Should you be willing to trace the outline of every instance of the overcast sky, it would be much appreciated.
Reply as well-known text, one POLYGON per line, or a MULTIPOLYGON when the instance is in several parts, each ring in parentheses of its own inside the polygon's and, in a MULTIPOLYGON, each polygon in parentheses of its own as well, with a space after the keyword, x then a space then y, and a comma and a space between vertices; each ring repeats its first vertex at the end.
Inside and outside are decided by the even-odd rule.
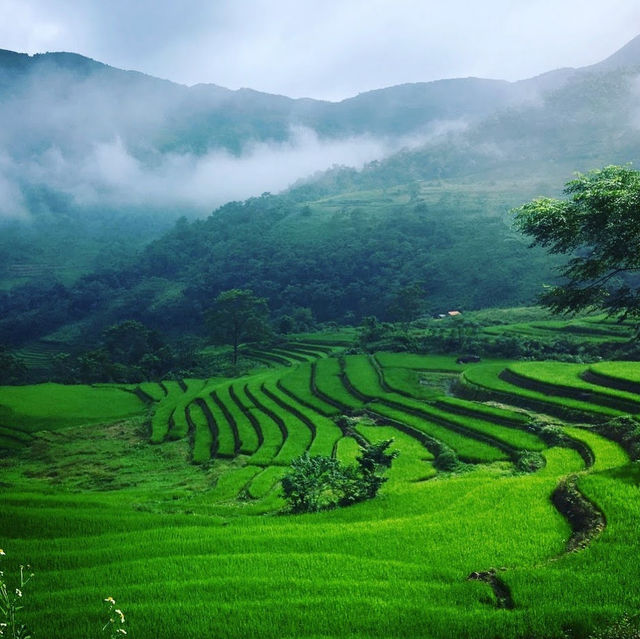
POLYGON ((120 68, 133 69, 185 84, 213 83, 232 88, 248 87, 272 93, 338 100, 367 90, 401 83, 470 76, 518 80, 563 66, 583 66, 602 60, 640 33, 640 0, 0 0, 0 47, 25 52, 74 51, 120 68))

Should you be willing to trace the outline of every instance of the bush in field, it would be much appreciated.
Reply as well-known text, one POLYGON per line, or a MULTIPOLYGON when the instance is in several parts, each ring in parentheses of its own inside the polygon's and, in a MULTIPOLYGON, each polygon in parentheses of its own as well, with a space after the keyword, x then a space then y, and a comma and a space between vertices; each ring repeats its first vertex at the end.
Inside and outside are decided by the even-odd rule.
POLYGON ((310 456, 306 454, 292 461, 289 473, 282 478, 282 486, 284 495, 290 505, 291 511, 295 513, 308 512, 316 512, 323 509, 334 507, 339 502, 339 476, 342 470, 339 461, 333 458, 322 456, 310 456))
POLYGON ((377 495, 380 488, 388 479, 380 474, 390 468, 394 459, 399 455, 398 451, 386 452, 394 440, 390 439, 366 446, 361 449, 361 454, 356 458, 357 466, 349 467, 348 480, 340 505, 346 505, 373 498, 377 495))
POLYGON ((458 457, 452 449, 446 448, 437 455, 433 465, 439 470, 446 472, 451 472, 457 470, 460 463, 458 457))
POLYGON ((310 456, 306 453, 292 462, 290 472, 282 478, 282 486, 285 499, 289 502, 290 510, 295 513, 315 512, 336 507, 349 505, 375 497, 383 483, 388 479, 381 474, 391 466, 393 459, 398 455, 398 451, 386 452, 393 440, 386 440, 381 442, 363 447, 355 465, 345 466, 336 459, 324 456, 310 456))
POLYGON ((540 419, 530 421, 528 429, 536 434, 550 447, 566 445, 567 438, 561 426, 555 423, 551 423, 540 419))
POLYGON ((524 473, 533 473, 545 466, 545 459, 541 454, 537 452, 524 450, 519 453, 515 461, 515 467, 517 471, 524 473))

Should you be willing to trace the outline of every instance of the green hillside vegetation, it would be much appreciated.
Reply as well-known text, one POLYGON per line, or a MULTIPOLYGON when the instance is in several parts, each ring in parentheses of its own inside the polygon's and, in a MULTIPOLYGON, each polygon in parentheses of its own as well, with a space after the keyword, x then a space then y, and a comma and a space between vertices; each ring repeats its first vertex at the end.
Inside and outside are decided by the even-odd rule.
POLYGON ((204 325, 203 311, 210 307, 216 292, 236 288, 251 288, 259 297, 266 297, 277 324, 286 316, 295 318, 297 309, 308 307, 315 321, 357 322, 367 314, 391 320, 394 295, 401 287, 420 281, 428 293, 427 307, 432 312, 497 305, 512 305, 534 300, 541 276, 552 277, 551 264, 541 251, 530 252, 523 238, 509 227, 508 209, 538 192, 534 183, 522 189, 508 184, 493 191, 478 183, 436 185, 423 181, 344 196, 301 202, 290 194, 270 195, 225 205, 203 220, 178 222, 167 234, 148 245, 128 266, 94 272, 64 286, 42 278, 0 297, 0 341, 33 351, 38 341, 71 325, 79 330, 67 333, 71 348, 93 344, 100 331, 119 320, 136 319, 151 328, 174 337, 185 332, 202 336, 204 325), (477 272, 492 272, 491 278, 477 278, 477 272))

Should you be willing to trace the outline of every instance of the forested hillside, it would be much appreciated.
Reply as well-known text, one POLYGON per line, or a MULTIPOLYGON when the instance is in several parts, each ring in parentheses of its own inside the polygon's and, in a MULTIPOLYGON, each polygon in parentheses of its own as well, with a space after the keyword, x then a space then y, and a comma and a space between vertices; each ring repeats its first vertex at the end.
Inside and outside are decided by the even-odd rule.
POLYGON ((514 192, 509 185, 489 188, 478 185, 448 186, 417 182, 389 189, 345 194, 309 202, 300 202, 288 196, 263 196, 225 205, 204 221, 179 221, 172 230, 143 250, 139 257, 120 269, 102 268, 67 287, 44 280, 17 288, 0 298, 4 316, 0 323, 0 341, 16 345, 48 334, 66 324, 77 322, 78 335, 89 338, 120 319, 135 319, 169 334, 204 333, 203 313, 221 290, 248 287, 267 299, 274 318, 308 307, 317 321, 359 322, 364 316, 375 315, 382 319, 394 319, 391 304, 399 289, 412 284, 421 285, 429 312, 523 304, 535 298, 543 277, 553 278, 550 262, 541 251, 528 250, 526 240, 512 230, 508 208, 520 203, 521 191, 514 192))

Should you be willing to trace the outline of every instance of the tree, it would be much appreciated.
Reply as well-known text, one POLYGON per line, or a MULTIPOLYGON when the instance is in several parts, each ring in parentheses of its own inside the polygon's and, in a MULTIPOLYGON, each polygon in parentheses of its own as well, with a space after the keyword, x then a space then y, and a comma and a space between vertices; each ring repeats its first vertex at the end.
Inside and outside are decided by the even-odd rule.
POLYGON ((424 311, 425 305, 424 295, 425 297, 424 287, 418 283, 414 283, 397 290, 389 306, 388 311, 391 320, 402 323, 404 330, 407 331, 409 323, 420 315, 424 311))
POLYGON ((390 468, 394 459, 399 455, 398 451, 385 452, 393 442, 393 438, 368 445, 361 449, 361 454, 356 459, 362 478, 362 485, 364 492, 364 498, 370 499, 376 496, 381 485, 389 479, 380 474, 390 468))
POLYGON ((381 474, 391 467, 392 461, 399 455, 398 451, 386 452, 394 440, 390 439, 362 447, 355 465, 346 466, 334 458, 322 456, 310 456, 306 453, 292 462, 290 470, 282 479, 282 486, 285 499, 289 502, 291 511, 295 513, 314 512, 339 506, 345 506, 374 498, 382 485, 387 479, 381 474))
POLYGON ((553 254, 568 254, 573 256, 559 270, 565 281, 562 285, 549 287, 541 298, 542 303, 556 313, 571 313, 583 310, 604 310, 613 315, 619 315, 621 320, 628 318, 640 319, 640 278, 636 275, 640 269, 640 172, 622 166, 609 166, 576 177, 565 185, 564 194, 569 197, 564 200, 545 198, 536 199, 514 210, 516 228, 534 239, 531 246, 540 245, 553 254))
POLYGON ((133 320, 127 320, 107 328, 103 333, 103 342, 113 361, 128 365, 136 365, 148 354, 156 354, 166 346, 157 332, 149 329, 140 322, 133 320))
POLYGON ((285 498, 289 501, 292 513, 310 512, 314 512, 335 506, 338 500, 338 494, 337 490, 341 468, 338 459, 324 456, 310 456, 306 454, 292 461, 290 471, 282 478, 282 486, 285 498))
POLYGON ((233 345, 233 365, 237 363, 239 346, 242 341, 259 339, 269 334, 268 311, 266 300, 255 296, 252 290, 234 289, 219 293, 215 300, 213 308, 204 315, 213 343, 233 345))

